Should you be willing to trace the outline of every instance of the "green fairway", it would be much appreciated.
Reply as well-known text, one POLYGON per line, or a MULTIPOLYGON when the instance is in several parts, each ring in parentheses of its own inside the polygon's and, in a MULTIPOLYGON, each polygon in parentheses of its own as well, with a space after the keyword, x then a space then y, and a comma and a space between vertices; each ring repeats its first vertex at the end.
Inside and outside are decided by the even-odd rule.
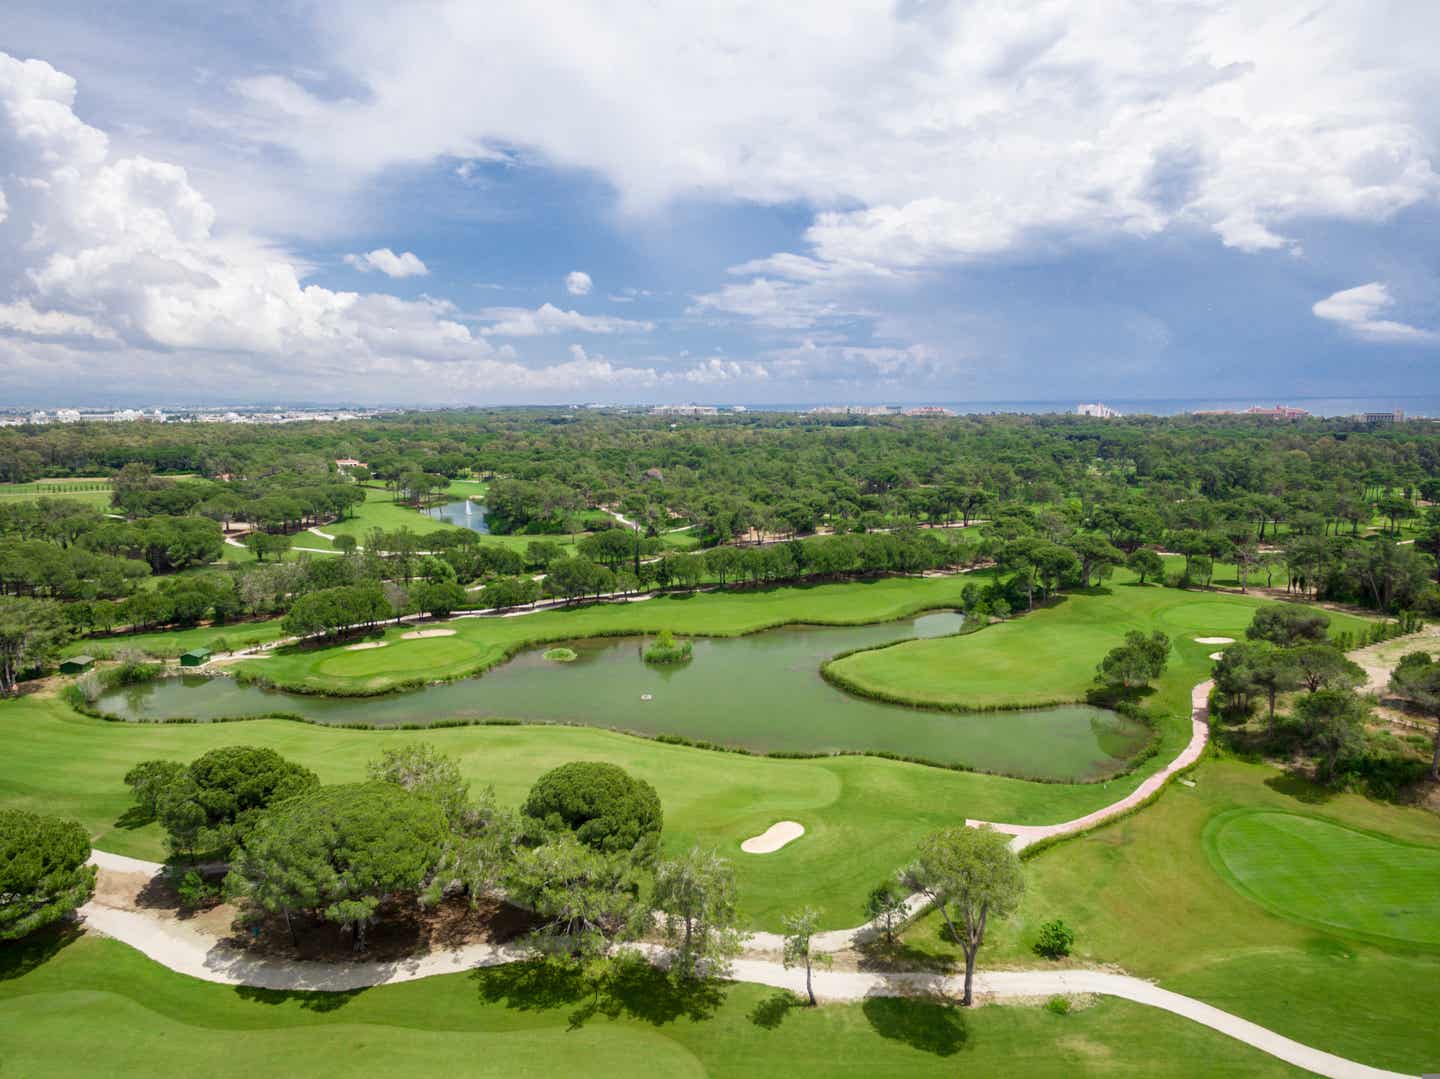
MULTIPOLYGON (((1264 765, 1211 759, 1193 773, 1194 788, 1172 783, 1158 801, 1144 810, 1038 854, 1027 862, 1027 892, 1019 912, 1009 920, 992 924, 981 965, 1048 965, 1030 951, 1042 922, 1060 916, 1076 933, 1073 962, 1084 967, 1107 963, 1230 1011, 1299 1041, 1366 1063, 1417 1074, 1440 1065, 1440 954, 1433 949, 1374 942, 1333 927, 1321 927, 1278 916, 1242 894, 1211 867, 1204 840, 1207 825, 1219 816, 1237 810, 1308 814, 1329 821, 1342 836, 1347 830, 1391 836, 1407 851, 1440 858, 1440 818, 1421 809, 1388 805, 1354 795, 1330 793, 1264 765)), ((958 955, 958 949, 940 939, 938 917, 928 916, 905 933, 917 960, 958 955)), ((1310 902, 1334 904, 1339 897, 1329 891, 1310 902)))
POLYGON ((1240 808, 1217 816, 1206 828, 1203 839, 1216 871, 1243 893, 1276 914, 1351 935, 1426 945, 1440 945, 1440 849, 1401 843, 1300 814, 1240 808))
POLYGON ((198 646, 208 646, 222 639, 230 650, 271 642, 285 636, 280 618, 262 621, 238 622, 215 626, 203 626, 180 630, 170 630, 87 638, 71 642, 62 649, 62 655, 88 654, 97 658, 106 658, 123 650, 134 650, 158 657, 173 657, 198 646))
POLYGON ((157 826, 135 827, 124 817, 132 799, 121 778, 136 762, 154 757, 189 760, 214 747, 240 743, 267 746, 312 768, 327 784, 361 779, 367 761, 402 742, 423 741, 456 758, 476 789, 492 784, 503 803, 517 805, 540 773, 571 760, 612 761, 655 785, 663 804, 665 848, 677 852, 697 842, 714 846, 735 860, 744 922, 758 928, 777 929, 784 914, 803 904, 816 906, 827 928, 859 924, 865 892, 910 859, 924 834, 968 817, 1034 823, 1068 819, 1106 805, 1132 787, 1139 777, 1103 784, 1040 783, 855 756, 801 760, 760 758, 670 745, 589 728, 554 726, 477 726, 410 732, 355 731, 277 720, 203 724, 123 724, 79 716, 59 699, 34 696, 0 704, 0 804, 61 814, 80 820, 99 849, 152 859, 165 856, 157 826), (740 854, 740 842, 787 818, 804 822, 807 835, 773 855, 740 854))
MULTIPOLYGON (((1242 639, 1260 598, 1136 585, 1132 575, 1123 572, 1108 586, 1064 596, 1048 608, 993 625, 971 635, 905 643, 898 646, 854 654, 829 665, 830 674, 858 691, 935 706, 980 710, 1083 700, 1101 659, 1133 629, 1165 631, 1173 642, 1168 667, 1148 703, 1161 710, 1188 715, 1190 688, 1208 675, 1216 646, 1197 643, 1195 637, 1220 636, 1242 639)), ((1362 620, 1330 611, 1332 632, 1358 628, 1362 620)))
POLYGON ((117 942, 86 937, 46 954, 43 940, 0 952, 0 1038, 6 1075, 151 1077, 190 1073, 202 1064, 207 1076, 411 1076, 563 1076, 744 1077, 784 1074, 857 1077, 986 1074, 1062 1077, 1123 1074, 1293 1076, 1301 1073, 1240 1043, 1168 1013, 1108 998, 1061 1017, 1038 1007, 986 1007, 967 1011, 922 1000, 879 999, 812 1009, 789 1006, 780 991, 751 984, 724 984, 712 993, 678 993, 655 973, 638 969, 598 995, 563 974, 538 975, 528 965, 457 974, 343 994, 306 994, 227 988, 173 974, 117 942))

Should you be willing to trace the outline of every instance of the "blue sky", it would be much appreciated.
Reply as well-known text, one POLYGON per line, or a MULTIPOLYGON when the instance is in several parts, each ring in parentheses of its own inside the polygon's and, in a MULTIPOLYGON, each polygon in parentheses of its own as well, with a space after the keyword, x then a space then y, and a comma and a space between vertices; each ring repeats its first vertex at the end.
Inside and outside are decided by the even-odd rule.
POLYGON ((748 4, 558 4, 496 11, 468 3, 91 4, 10 0, 0 63, 0 396, 13 402, 345 400, 366 403, 482 404, 563 401, 837 402, 1432 394, 1440 384, 1440 76, 1427 45, 1440 37, 1440 8, 1421 2, 1159 5, 1132 0, 748 4))

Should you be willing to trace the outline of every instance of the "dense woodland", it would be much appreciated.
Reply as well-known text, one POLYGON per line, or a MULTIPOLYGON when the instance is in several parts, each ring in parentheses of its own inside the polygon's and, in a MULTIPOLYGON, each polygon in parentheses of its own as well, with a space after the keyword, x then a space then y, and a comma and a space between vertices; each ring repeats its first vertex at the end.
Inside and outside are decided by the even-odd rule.
POLYGON ((570 601, 652 587, 750 587, 790 580, 993 566, 966 594, 970 612, 1005 618, 1066 589, 1095 586, 1124 564, 1148 580, 1180 587, 1212 587, 1219 565, 1245 588, 1267 586, 1389 613, 1440 614, 1436 560, 1440 543, 1440 426, 1421 421, 1373 430, 1347 421, 1274 422, 1236 417, 1100 420, 1079 417, 843 418, 757 413, 682 421, 585 409, 412 414, 356 422, 270 426, 135 423, 23 427, 0 430, 0 478, 18 482, 86 476, 109 480, 109 504, 45 497, 0 500, 0 586, 9 622, 52 625, 57 637, 286 615, 292 633, 329 633, 403 613, 514 606, 550 597, 570 601), (378 500, 423 508, 461 477, 484 480, 491 527, 508 543, 462 528, 371 528, 361 540, 341 535, 325 554, 289 551, 303 529, 357 515, 378 500))

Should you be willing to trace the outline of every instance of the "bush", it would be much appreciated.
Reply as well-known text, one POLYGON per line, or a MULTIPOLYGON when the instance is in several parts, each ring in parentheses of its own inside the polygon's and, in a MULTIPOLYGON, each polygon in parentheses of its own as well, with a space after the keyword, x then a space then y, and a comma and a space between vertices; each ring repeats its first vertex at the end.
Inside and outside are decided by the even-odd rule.
POLYGON ((533 785, 521 813, 549 832, 572 831, 583 844, 603 852, 634 851, 644 859, 652 858, 658 846, 663 817, 659 797, 651 784, 633 777, 617 766, 599 762, 572 762, 547 772, 533 785))
POLYGON ((543 658, 554 662, 567 663, 572 662, 578 658, 578 654, 573 650, 567 647, 556 647, 546 650, 543 654, 543 658))
POLYGON ((212 905, 221 899, 221 890, 219 886, 208 882, 194 869, 185 873, 175 888, 183 909, 192 910, 212 905))
POLYGON ((96 869, 86 864, 92 850, 85 829, 76 822, 14 809, 0 809, 0 941, 17 939, 67 916, 93 895, 96 869))
POLYGON ((1051 1013, 1060 1016, 1068 1015, 1071 1010, 1071 1002, 1068 997, 1056 995, 1049 998, 1045 1005, 1046 1010, 1051 1013))
POLYGON ((692 657, 692 644, 688 642, 676 642, 672 632, 667 629, 661 631, 654 642, 645 650, 643 657, 646 662, 654 664, 672 664, 686 662, 692 657))
POLYGON ((1058 959, 1068 955, 1074 942, 1074 933, 1060 918, 1042 924, 1038 938, 1034 946, 1036 954, 1052 959, 1058 959))

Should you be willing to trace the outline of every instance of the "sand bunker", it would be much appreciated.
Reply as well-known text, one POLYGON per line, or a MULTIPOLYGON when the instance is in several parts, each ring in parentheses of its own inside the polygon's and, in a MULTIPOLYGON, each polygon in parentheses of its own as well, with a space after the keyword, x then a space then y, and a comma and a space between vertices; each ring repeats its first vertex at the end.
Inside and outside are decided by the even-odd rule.
POLYGON ((456 631, 452 629, 428 629, 407 632, 401 635, 403 639, 420 639, 438 637, 446 637, 455 635, 456 631))
POLYGON ((800 823, 792 821, 781 821, 773 825, 763 833, 745 840, 741 845, 742 851, 753 854, 763 854, 777 851, 804 834, 805 830, 800 823))
POLYGON ((1198 637, 1194 638, 1197 643, 1206 644, 1228 644, 1235 643, 1235 639, 1223 636, 1206 636, 1204 637, 1198 637))
POLYGON ((1217 661, 1223 658, 1224 654, 1224 651, 1215 651, 1217 652, 1210 653, 1208 657, 1209 659, 1217 661))
POLYGON ((346 646, 346 650, 352 651, 359 650, 366 650, 386 647, 389 642, 379 641, 366 642, 346 646))

